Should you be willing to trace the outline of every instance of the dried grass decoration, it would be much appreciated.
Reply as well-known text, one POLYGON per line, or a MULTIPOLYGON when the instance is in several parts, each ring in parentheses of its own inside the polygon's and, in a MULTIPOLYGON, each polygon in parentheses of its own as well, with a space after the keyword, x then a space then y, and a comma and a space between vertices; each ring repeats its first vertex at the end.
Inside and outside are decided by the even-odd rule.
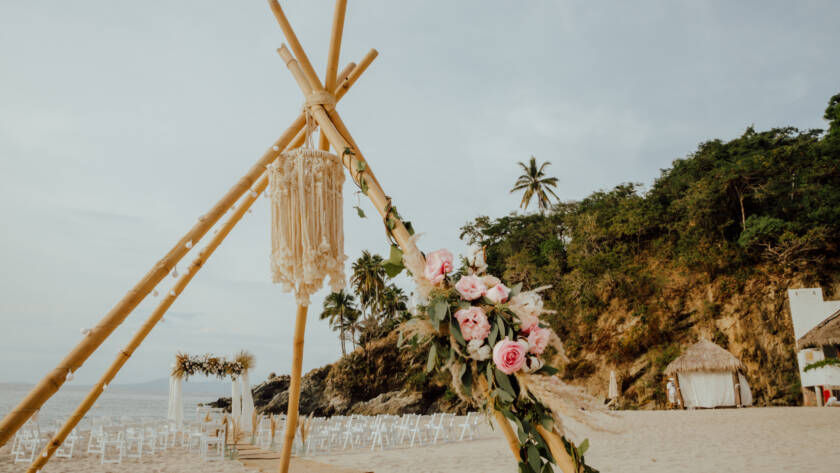
POLYGON ((253 355, 245 351, 240 351, 233 361, 229 361, 224 358, 207 354, 195 356, 180 352, 175 355, 175 363, 171 372, 172 376, 183 379, 188 379, 189 377, 197 374, 207 376, 213 376, 223 379, 227 377, 235 378, 240 376, 244 372, 250 370, 255 364, 255 359, 253 355))
POLYGON ((276 161, 268 166, 269 190, 272 220, 271 231, 272 250, 270 259, 273 281, 281 284, 286 292, 295 291, 297 304, 308 307, 310 296, 321 287, 326 276, 330 276, 330 287, 334 293, 344 288, 345 282, 344 269, 343 208, 342 186, 344 179, 343 167, 338 157, 327 152, 303 147, 280 154, 276 161))

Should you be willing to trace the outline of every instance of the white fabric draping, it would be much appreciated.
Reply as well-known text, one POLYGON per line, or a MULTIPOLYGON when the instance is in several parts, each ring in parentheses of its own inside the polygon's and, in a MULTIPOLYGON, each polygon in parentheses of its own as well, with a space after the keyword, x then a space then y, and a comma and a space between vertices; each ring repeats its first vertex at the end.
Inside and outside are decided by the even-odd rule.
POLYGON ((739 372, 738 375, 740 388, 741 400, 741 404, 744 406, 751 406, 753 401, 749 384, 746 378, 743 374, 739 372))
POLYGON ((735 406, 735 396, 732 372, 723 371, 721 372, 698 372, 678 373, 680 389, 687 408, 712 408, 720 406, 735 406))
POLYGON ((183 402, 182 393, 183 379, 175 376, 170 376, 169 383, 169 397, 167 419, 175 422, 178 428, 181 428, 183 421, 183 402))
POLYGON ((240 382, 241 384, 241 415, 242 419, 241 423, 243 431, 250 431, 252 428, 252 420, 254 409, 255 409, 254 404, 253 397, 249 381, 249 375, 247 371, 243 371, 240 382))
POLYGON ((608 394, 608 399, 618 399, 618 391, 616 375, 614 370, 611 370, 610 373, 609 385, 608 394))
POLYGON ((240 422, 242 410, 241 401, 241 386, 239 378, 232 378, 231 416, 235 425, 241 426, 241 422, 240 422))

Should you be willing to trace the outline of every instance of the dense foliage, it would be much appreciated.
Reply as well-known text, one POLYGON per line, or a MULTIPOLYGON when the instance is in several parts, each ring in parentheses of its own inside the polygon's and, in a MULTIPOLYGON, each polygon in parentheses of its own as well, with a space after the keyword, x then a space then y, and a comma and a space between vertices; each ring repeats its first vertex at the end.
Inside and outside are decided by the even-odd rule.
MULTIPOLYGON (((673 162, 647 191, 640 184, 628 183, 594 193, 580 201, 559 203, 545 214, 510 215, 496 219, 480 216, 462 228, 461 239, 487 247, 489 271, 511 282, 522 282, 526 288, 549 284, 554 287, 545 294, 548 306, 560 310, 550 323, 567 344, 572 360, 565 373, 568 378, 587 376, 596 368, 587 354, 607 355, 610 364, 630 363, 647 354, 659 370, 679 353, 676 343, 690 323, 688 311, 669 300, 663 292, 679 278, 700 278, 708 282, 727 278, 737 285, 760 273, 763 277, 801 275, 812 284, 830 280, 838 268, 838 233, 840 229, 840 94, 833 96, 823 117, 830 122, 828 131, 779 128, 757 133, 751 126, 741 136, 730 141, 713 140, 701 144, 693 154, 673 162), (630 320, 620 318, 608 327, 598 322, 610 313, 628 313, 630 320)), ((711 300, 703 314, 710 319, 720 314, 721 305, 711 300)), ((731 337, 714 330, 714 341, 726 345, 731 337)), ((787 356, 778 366, 795 369, 795 360, 787 356)), ((763 326, 781 323, 768 319, 763 326)))

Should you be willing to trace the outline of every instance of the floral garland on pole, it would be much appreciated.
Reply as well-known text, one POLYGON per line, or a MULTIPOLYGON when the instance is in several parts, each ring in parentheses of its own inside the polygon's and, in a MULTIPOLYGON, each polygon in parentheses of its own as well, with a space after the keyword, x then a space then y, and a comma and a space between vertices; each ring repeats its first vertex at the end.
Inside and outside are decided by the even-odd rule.
POLYGON ((235 378, 239 377, 242 373, 248 371, 254 364, 254 358, 252 354, 243 351, 238 354, 234 360, 227 360, 223 357, 214 356, 210 354, 191 356, 188 354, 180 352, 175 355, 175 362, 171 374, 176 377, 186 379, 196 374, 208 376, 215 376, 221 379, 228 377, 235 378))
MULTIPOLYGON (((407 343, 416 347, 428 347, 427 372, 449 372, 456 392, 462 400, 487 412, 497 411, 515 424, 519 446, 519 473, 543 473, 552 471, 552 464, 557 463, 541 433, 545 431, 563 433, 561 415, 589 424, 588 413, 583 409, 598 410, 597 403, 580 389, 562 383, 555 375, 559 370, 551 364, 567 361, 559 338, 539 316, 553 311, 546 310, 539 292, 545 288, 523 291, 521 283, 510 288, 497 278, 488 274, 483 249, 472 246, 466 260, 466 274, 453 275, 453 255, 444 249, 428 253, 420 280, 417 273, 422 269, 405 260, 418 283, 418 291, 423 301, 417 308, 412 319, 402 326, 400 344, 407 343)), ((588 439, 577 446, 563 436, 563 444, 572 461, 576 472, 596 472, 585 463, 583 455, 588 447, 588 439)), ((400 256, 392 254, 392 263, 400 256)))

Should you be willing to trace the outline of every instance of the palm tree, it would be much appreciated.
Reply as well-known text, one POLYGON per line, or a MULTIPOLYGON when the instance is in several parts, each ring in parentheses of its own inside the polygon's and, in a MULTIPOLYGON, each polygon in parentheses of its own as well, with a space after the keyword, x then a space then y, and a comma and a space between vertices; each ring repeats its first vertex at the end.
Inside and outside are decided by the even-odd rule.
POLYGON ((551 188, 557 186, 557 177, 545 177, 544 168, 551 163, 547 161, 542 163, 538 168, 535 157, 531 156, 528 165, 521 162, 517 162, 524 172, 518 178, 510 192, 513 193, 520 190, 525 190, 522 200, 520 204, 520 208, 527 209, 533 196, 537 196, 537 203, 541 213, 549 208, 550 204, 549 194, 557 200, 560 200, 551 188))
MULTIPOLYGON (((347 293, 342 290, 330 294, 326 297, 323 303, 323 310, 320 315, 321 320, 328 319, 332 330, 340 330, 340 335, 342 355, 346 355, 346 344, 345 329, 351 326, 359 318, 359 312, 355 304, 355 300, 352 294, 347 293)), ((355 337, 353 339, 355 345, 355 337)))
POLYGON ((381 315, 384 320, 399 320, 407 311, 408 298, 402 289, 393 284, 389 284, 385 289, 382 295, 380 303, 381 315))
POLYGON ((363 315, 370 317, 374 311, 378 308, 381 296, 385 289, 385 271, 382 257, 378 255, 373 255, 365 249, 360 257, 352 264, 352 273, 350 281, 354 291, 359 297, 363 315))

